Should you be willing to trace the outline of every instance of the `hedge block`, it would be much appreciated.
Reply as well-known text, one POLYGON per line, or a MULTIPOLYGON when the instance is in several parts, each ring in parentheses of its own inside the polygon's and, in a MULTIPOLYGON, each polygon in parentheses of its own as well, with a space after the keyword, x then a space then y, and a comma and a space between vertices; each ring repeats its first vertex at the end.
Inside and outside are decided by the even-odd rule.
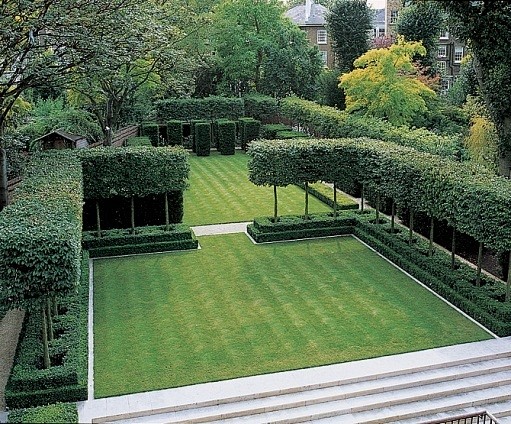
POLYGON ((218 149, 222 155, 235 155, 236 133, 236 123, 233 121, 217 121, 218 141, 218 149))
POLYGON ((211 136, 212 138, 211 124, 208 122, 199 122, 194 124, 194 136, 197 156, 209 156, 211 148, 211 136))
POLYGON ((166 138, 168 145, 183 145, 183 121, 177 120, 172 120, 167 122, 166 130, 167 136, 166 138))

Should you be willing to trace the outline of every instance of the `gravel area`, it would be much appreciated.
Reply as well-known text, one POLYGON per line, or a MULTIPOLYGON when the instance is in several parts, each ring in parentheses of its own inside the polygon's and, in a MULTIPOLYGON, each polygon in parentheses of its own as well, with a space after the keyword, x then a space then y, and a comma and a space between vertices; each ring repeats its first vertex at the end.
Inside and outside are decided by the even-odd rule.
POLYGON ((0 411, 5 411, 5 399, 4 395, 5 391, 5 387, 7 383, 12 366, 19 335, 22 325, 24 316, 24 312, 19 310, 12 310, 7 312, 3 319, 0 322, 0 411))

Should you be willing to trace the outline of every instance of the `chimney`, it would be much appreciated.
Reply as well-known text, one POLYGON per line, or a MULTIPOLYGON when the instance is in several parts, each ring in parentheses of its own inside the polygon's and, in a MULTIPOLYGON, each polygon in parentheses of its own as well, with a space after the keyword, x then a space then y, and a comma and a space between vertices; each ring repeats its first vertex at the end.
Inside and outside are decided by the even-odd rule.
POLYGON ((305 22, 308 22, 311 14, 311 10, 313 2, 313 0, 306 0, 305 9, 305 22))

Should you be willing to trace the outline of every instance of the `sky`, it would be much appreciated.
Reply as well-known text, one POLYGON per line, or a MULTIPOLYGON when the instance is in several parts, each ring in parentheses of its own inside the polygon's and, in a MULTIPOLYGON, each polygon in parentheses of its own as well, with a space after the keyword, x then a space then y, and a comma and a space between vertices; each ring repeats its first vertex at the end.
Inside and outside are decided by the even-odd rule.
POLYGON ((385 0, 367 0, 368 5, 372 8, 375 9, 381 9, 385 8, 385 0))

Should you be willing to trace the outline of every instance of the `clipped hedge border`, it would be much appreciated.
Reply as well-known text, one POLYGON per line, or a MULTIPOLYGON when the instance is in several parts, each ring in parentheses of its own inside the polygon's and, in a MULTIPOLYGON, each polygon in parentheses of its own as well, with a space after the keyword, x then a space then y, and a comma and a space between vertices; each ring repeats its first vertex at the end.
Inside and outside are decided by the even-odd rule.
POLYGON ((216 126, 217 132, 216 137, 218 144, 218 149, 221 155, 235 155, 236 135, 236 121, 220 120, 216 121, 216 126))
POLYGON ((7 423, 44 423, 69 424, 78 423, 78 412, 76 403, 57 403, 51 405, 20 409, 14 410, 9 412, 7 423))
MULTIPOLYGON (((320 192, 310 185, 308 187, 309 194, 315 197, 319 200, 332 208, 334 207, 333 194, 333 189, 330 197, 320 192)), ((351 204, 341 204, 337 202, 337 211, 346 210, 356 210, 360 207, 355 201, 351 204)), ((305 184, 297 184, 300 188, 305 189, 305 184)))
POLYGON ((511 335, 511 303, 499 301, 496 297, 502 297, 505 292, 504 284, 487 276, 483 276, 484 286, 476 287, 472 283, 476 271, 464 263, 457 260, 458 269, 454 271, 450 269, 450 255, 443 251, 438 251, 431 257, 426 256, 428 242, 417 238, 412 247, 406 241, 407 231, 403 231, 404 227, 396 234, 391 234, 389 224, 374 225, 375 212, 361 214, 356 211, 345 211, 335 220, 328 214, 309 215, 313 219, 305 220, 300 216, 290 216, 280 217, 278 222, 274 223, 272 218, 257 218, 247 227, 247 231, 256 242, 267 242, 330 236, 352 233, 385 257, 430 288, 442 297, 497 335, 502 337, 511 335))
POLYGON ((6 387, 5 394, 6 404, 9 409, 17 409, 62 402, 73 402, 87 399, 88 343, 88 316, 89 256, 87 251, 82 252, 80 283, 76 293, 70 295, 58 302, 67 309, 64 313, 54 318, 54 327, 57 332, 62 332, 61 336, 50 342, 50 354, 59 354, 63 356, 63 364, 46 369, 38 369, 38 361, 42 348, 39 334, 40 328, 40 314, 27 313, 23 326, 15 356, 13 368, 6 387))
POLYGON ((94 258, 135 254, 162 252, 180 250, 190 250, 198 248, 198 242, 194 234, 190 228, 182 224, 177 224, 169 231, 165 231, 165 227, 154 226, 150 227, 142 227, 138 229, 136 234, 129 233, 129 230, 109 230, 104 232, 101 238, 96 237, 94 231, 84 232, 83 241, 84 249, 88 249, 90 256, 94 258))
POLYGON ((158 122, 166 122, 170 120, 178 120, 205 119, 209 120, 221 118, 237 119, 244 116, 244 101, 240 98, 230 98, 218 96, 212 96, 204 98, 198 98, 166 99, 155 102, 156 114, 158 122))
POLYGON ((197 122, 194 126, 194 137, 196 149, 197 156, 209 156, 211 150, 212 130, 212 126, 210 122, 197 122))

